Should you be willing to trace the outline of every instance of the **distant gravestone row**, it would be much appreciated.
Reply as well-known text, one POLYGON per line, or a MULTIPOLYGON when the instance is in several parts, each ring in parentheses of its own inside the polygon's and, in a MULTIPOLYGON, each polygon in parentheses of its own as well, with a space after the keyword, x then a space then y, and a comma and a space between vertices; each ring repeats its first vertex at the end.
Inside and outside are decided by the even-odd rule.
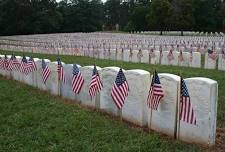
MULTIPOLYGON (((125 120, 141 126, 148 126, 148 128, 168 135, 177 139, 192 143, 197 143, 210 146, 215 144, 217 110, 218 90, 218 85, 216 81, 206 78, 200 78, 200 77, 184 79, 188 88, 190 97, 194 106, 194 112, 195 110, 197 121, 195 126, 181 121, 178 112, 180 109, 180 89, 181 78, 176 75, 165 73, 158 74, 165 94, 157 110, 152 110, 147 107, 146 102, 149 92, 151 81, 151 75, 148 71, 140 70, 123 70, 129 85, 129 93, 121 112, 119 112, 115 104, 112 100, 110 93, 120 67, 105 67, 103 68, 97 67, 103 86, 103 89, 93 98, 91 98, 88 92, 89 86, 91 79, 94 66, 78 66, 84 78, 84 84, 79 94, 75 94, 71 89, 73 66, 72 64, 66 64, 62 63, 65 73, 66 82, 64 83, 58 81, 57 62, 52 62, 46 58, 45 61, 51 71, 51 73, 46 83, 43 83, 42 76, 42 59, 34 58, 37 68, 37 70, 25 75, 18 71, 9 71, 0 69, 0 74, 2 75, 47 91, 54 95, 58 95, 71 100, 79 101, 81 104, 101 110, 116 116, 120 116, 125 120)), ((16 56, 17 59, 21 62, 22 57, 16 56)), ((2 54, 0 57, 4 57, 2 54)), ((12 56, 8 56, 9 59, 12 56)))
MULTIPOLYGON (((167 65, 186 67, 190 67, 201 68, 202 58, 202 53, 204 52, 205 55, 204 60, 204 64, 203 68, 208 69, 212 69, 225 70, 225 50, 212 50, 208 49, 208 50, 200 52, 196 50, 188 51, 181 49, 177 51, 168 47, 163 48, 157 47, 153 47, 149 49, 128 49, 118 48, 112 49, 114 48, 107 48, 83 47, 81 48, 75 48, 71 50, 59 48, 53 50, 51 49, 47 50, 37 49, 33 49, 32 52, 39 53, 45 53, 67 55, 85 56, 94 58, 120 61, 138 63, 156 64, 167 65)), ((22 51, 15 49, 11 48, 12 51, 22 51)), ((23 51, 29 52, 30 47, 23 51)), ((6 49, 4 46, 2 49, 6 49)))

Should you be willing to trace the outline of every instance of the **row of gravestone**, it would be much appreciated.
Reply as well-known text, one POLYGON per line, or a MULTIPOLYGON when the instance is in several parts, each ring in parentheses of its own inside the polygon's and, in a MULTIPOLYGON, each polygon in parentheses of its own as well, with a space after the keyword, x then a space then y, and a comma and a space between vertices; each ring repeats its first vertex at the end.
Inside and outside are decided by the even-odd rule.
MULTIPOLYGON (((176 51, 173 51, 173 55, 174 59, 170 60, 168 58, 169 51, 163 51, 161 55, 159 51, 154 51, 154 55, 152 57, 151 52, 150 54, 148 50, 142 50, 141 54, 139 55, 140 52, 137 50, 133 50, 131 56, 130 50, 125 50, 122 52, 121 50, 117 51, 115 50, 117 49, 112 49, 111 48, 110 53, 106 52, 105 53, 103 49, 98 52, 100 53, 93 53, 91 54, 84 51, 83 55, 82 53, 81 55, 93 57, 103 59, 108 59, 121 61, 139 63, 147 63, 154 64, 171 65, 178 66, 193 67, 200 68, 201 66, 201 53, 197 52, 193 52, 192 54, 188 52, 182 52, 183 60, 179 59, 180 52, 176 51)), ((225 59, 223 55, 221 54, 218 55, 218 60, 213 60, 213 59, 209 57, 208 53, 206 53, 205 56, 205 63, 204 68, 207 69, 216 69, 218 64, 218 69, 220 70, 224 70, 225 72, 225 59)))
MULTIPOLYGON (((148 50, 143 50, 142 49, 141 54, 139 50, 132 50, 132 53, 130 50, 126 49, 122 51, 122 49, 110 49, 110 51, 102 49, 84 48, 81 50, 77 49, 77 54, 72 51, 59 50, 59 53, 63 55, 71 55, 75 54, 76 55, 87 56, 102 59, 108 59, 121 61, 139 63, 148 63, 153 64, 172 65, 177 66, 194 67, 199 68, 202 66, 201 63, 201 53, 197 52, 193 52, 192 54, 188 52, 182 52, 183 60, 179 59, 180 52, 176 51, 173 51, 173 59, 169 61, 168 57, 169 51, 162 51, 162 54, 160 54, 160 51, 154 50, 155 51, 151 52, 148 50), (154 54, 153 56, 151 55, 154 54)), ((220 54, 218 55, 218 59, 215 60, 209 57, 208 53, 205 53, 205 61, 204 68, 207 69, 217 69, 225 71, 225 54, 220 54)), ((57 53, 56 49, 54 52, 48 51, 39 50, 35 50, 35 52, 40 53, 51 53, 55 54, 57 53)))
MULTIPOLYGON (((89 85, 92 76, 93 66, 85 66, 83 67, 79 66, 81 72, 84 78, 84 84, 80 93, 77 96, 72 90, 72 78, 73 64, 62 64, 65 71, 66 82, 61 84, 58 80, 57 62, 50 62, 50 60, 46 59, 45 60, 51 71, 51 73, 45 85, 42 79, 42 65, 41 59, 33 58, 37 66, 37 71, 35 71, 26 75, 18 71, 14 71, 0 70, 0 74, 33 86, 43 90, 49 91, 52 95, 59 95, 65 98, 78 101, 83 105, 96 108, 116 116, 120 115, 125 120, 141 126, 147 126, 151 129, 168 135, 177 139, 192 143, 197 143, 210 146, 215 145, 217 109, 218 89, 218 85, 216 81, 206 78, 191 78, 185 79, 194 108, 197 120, 197 125, 191 125, 179 120, 178 110, 179 112, 180 84, 180 77, 176 75, 164 73, 158 74, 165 94, 161 102, 157 111, 148 109, 146 102, 151 82, 151 76, 148 71, 140 70, 124 70, 130 89, 129 94, 122 109, 122 112, 117 109, 111 97, 110 93, 119 69, 118 67, 107 67, 103 68, 97 67, 101 79, 103 84, 103 88, 99 94, 95 98, 91 98, 88 91, 89 89, 89 85)), ((22 60, 20 56, 16 56, 18 60, 22 60)))

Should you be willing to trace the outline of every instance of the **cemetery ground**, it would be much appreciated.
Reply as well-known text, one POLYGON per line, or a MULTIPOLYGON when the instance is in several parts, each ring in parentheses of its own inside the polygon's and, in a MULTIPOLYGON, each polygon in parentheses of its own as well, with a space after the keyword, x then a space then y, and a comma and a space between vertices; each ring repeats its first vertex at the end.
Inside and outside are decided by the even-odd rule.
MULTIPOLYGON (((72 101, 67 101, 61 98, 53 96, 47 93, 15 81, 0 77, 0 116, 0 150, 3 151, 204 151, 207 149, 197 145, 181 142, 160 134, 151 132, 149 133, 129 124, 124 123, 119 120, 106 114, 81 107, 81 105, 72 103, 72 101)), ((224 151, 225 147, 225 76, 224 71, 210 70, 195 68, 155 65, 135 63, 130 63, 108 60, 101 60, 85 57, 60 55, 61 60, 66 63, 76 63, 82 66, 95 64, 100 67, 115 66, 121 67, 125 69, 141 69, 149 71, 151 74, 155 70, 160 73, 171 73, 179 75, 185 78, 192 77, 206 77, 218 81, 219 91, 217 121, 217 133, 216 146, 207 151, 224 151)), ((54 62, 58 56, 56 55, 24 53, 27 56, 32 55, 33 57, 49 59, 54 62)), ((13 52, 0 51, 0 54, 10 54, 13 52)), ((15 55, 22 55, 22 52, 14 52, 15 55)))

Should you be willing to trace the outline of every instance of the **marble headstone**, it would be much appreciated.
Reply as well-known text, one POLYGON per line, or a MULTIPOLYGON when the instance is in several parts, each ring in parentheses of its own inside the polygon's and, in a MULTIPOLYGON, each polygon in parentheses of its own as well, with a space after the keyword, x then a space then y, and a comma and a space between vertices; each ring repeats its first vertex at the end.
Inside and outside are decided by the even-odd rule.
MULTIPOLYGON (((66 79, 65 83, 61 83, 60 94, 61 96, 67 99, 74 100, 78 102, 80 101, 80 96, 75 94, 72 90, 72 81, 73 73, 72 75, 73 69, 73 64, 64 64, 63 67, 64 67, 65 75, 65 79, 66 79)), ((80 68, 80 67, 78 64, 77 66, 80 68)))
POLYGON ((144 63, 149 63, 149 51, 147 50, 142 50, 143 57, 142 58, 141 62, 144 63))
POLYGON ((181 61, 178 59, 179 65, 180 66, 188 67, 189 66, 190 58, 190 53, 188 52, 182 52, 183 58, 185 60, 181 61))
POLYGON ((124 105, 122 109, 122 118, 128 121, 138 125, 141 126, 147 126, 148 122, 149 113, 149 109, 148 109, 146 104, 147 98, 149 92, 150 84, 150 73, 146 71, 142 70, 130 70, 126 71, 125 75, 129 85, 129 96, 128 96, 124 105))
POLYGON ((192 60, 190 60, 190 67, 200 68, 201 66, 201 53, 197 52, 193 52, 192 55, 192 60))
POLYGON ((139 58, 138 53, 140 51, 136 50, 131 51, 133 52, 132 59, 131 63, 132 62, 137 63, 140 61, 141 62, 142 57, 140 56, 139 58))
POLYGON ((174 51, 173 52, 174 59, 170 61, 168 59, 168 64, 171 65, 177 66, 178 64, 178 60, 179 52, 175 51, 174 51))
POLYGON ((167 56, 169 52, 168 51, 164 51, 162 52, 161 63, 163 65, 169 65, 169 62, 167 56))
MULTIPOLYGON (((19 81, 21 81, 22 77, 22 73, 18 70, 20 69, 16 70, 13 70, 12 75, 13 79, 19 81)), ((22 57, 20 56, 16 56, 16 60, 17 59, 19 63, 21 63, 22 57)))
MULTIPOLYGON (((84 78, 84 83, 79 96, 80 96, 81 104, 91 107, 95 107, 99 109, 100 99, 100 93, 97 93, 96 97, 91 98, 90 94, 89 93, 89 85, 91 81, 93 71, 94 67, 95 66, 83 66, 85 67, 81 67, 80 70, 84 78), (97 106, 99 107, 96 107, 97 106)), ((96 66, 97 69, 100 76, 102 82, 101 73, 101 68, 96 66)))
POLYGON ((116 79, 117 73, 118 73, 120 68, 118 67, 104 67, 106 68, 102 68, 102 82, 104 89, 102 89, 100 96, 100 109, 104 111, 113 115, 118 115, 118 109, 115 104, 113 100, 112 101, 111 92, 112 88, 116 79))
POLYGON ((178 120, 179 125, 178 130, 178 138, 181 140, 192 143, 197 143, 205 145, 211 146, 215 144, 216 132, 216 125, 217 111, 218 89, 218 85, 216 81, 206 78, 187 78, 189 79, 185 79, 185 80, 189 94, 194 110, 196 117, 196 125, 185 123, 187 122, 180 121, 178 120))
MULTIPOLYGON (((42 90, 48 90, 47 85, 43 83, 42 72, 42 60, 39 60, 35 62, 37 67, 37 87, 42 90)), ((49 66, 50 62, 50 60, 46 59, 44 59, 47 65, 49 66)), ((48 78, 46 82, 47 83, 51 83, 47 81, 50 81, 50 78, 48 78)), ((51 76, 51 72, 50 75, 49 77, 51 76)))
POLYGON ((222 54, 219 55, 218 65, 218 69, 221 70, 225 71, 225 57, 224 59, 222 54))
POLYGON ((152 110, 150 119, 149 120, 149 127, 153 130, 157 131, 170 136, 173 137, 176 131, 176 114, 178 98, 178 89, 180 88, 179 83, 180 85, 180 77, 176 75, 164 73, 160 74, 159 75, 160 81, 164 91, 164 96, 160 102, 157 110, 152 110))
POLYGON ((124 58, 123 58, 125 62, 129 62, 130 60, 130 50, 129 49, 125 49, 124 52, 124 58))
POLYGON ((205 69, 216 69, 216 65, 217 61, 212 59, 208 56, 208 53, 205 53, 205 67, 204 65, 205 69))

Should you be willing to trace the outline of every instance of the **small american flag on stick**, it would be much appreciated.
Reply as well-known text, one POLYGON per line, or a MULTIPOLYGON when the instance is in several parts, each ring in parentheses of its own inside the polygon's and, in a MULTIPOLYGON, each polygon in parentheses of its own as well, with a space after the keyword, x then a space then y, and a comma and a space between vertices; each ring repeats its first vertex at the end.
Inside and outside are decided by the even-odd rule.
POLYGON ((89 87, 89 93, 91 97, 92 97, 96 96, 97 92, 99 92, 102 88, 103 87, 102 83, 100 79, 100 77, 97 70, 96 65, 94 65, 94 67, 91 81, 89 87))
POLYGON ((74 93, 79 94, 84 83, 84 80, 82 75, 79 69, 75 63, 73 66, 73 70, 72 85, 72 89, 74 93))
POLYGON ((58 80, 64 82, 65 84, 65 74, 63 66, 60 59, 58 57, 57 62, 57 68, 58 76, 58 80))
POLYGON ((118 109, 121 109, 124 104, 125 99, 128 95, 129 90, 129 86, 125 76, 122 70, 123 69, 120 69, 117 75, 116 80, 111 91, 111 94, 112 98, 118 109))
POLYGON ((13 63, 14 57, 14 56, 13 54, 9 60, 8 66, 7 69, 8 71, 12 71, 14 67, 13 63))
POLYGON ((44 84, 45 84, 47 80, 50 75, 51 72, 49 68, 44 59, 42 59, 42 77, 44 84))
POLYGON ((147 100, 147 106, 152 109, 155 110, 157 110, 160 102, 161 100, 164 96, 164 92, 161 84, 160 81, 158 74, 155 71, 155 74, 153 75, 151 84, 148 97, 147 100))
POLYGON ((168 60, 170 61, 174 60, 174 57, 173 52, 174 51, 170 50, 167 56, 168 60))
POLYGON ((37 70, 37 67, 32 57, 31 56, 27 62, 27 72, 29 73, 37 70))
POLYGON ((0 59, 0 69, 3 69, 4 60, 1 56, 0 59))
POLYGON ((28 67, 27 60, 25 56, 24 55, 21 61, 20 72, 26 75, 28 74, 27 67, 28 67))
POLYGON ((212 50, 208 49, 208 54, 209 58, 211 58, 213 60, 217 60, 218 56, 216 52, 212 50))
POLYGON ((180 120, 181 120, 187 123, 196 125, 196 117, 193 107, 190 96, 189 95, 187 87, 184 80, 182 78, 181 80, 181 88, 180 105, 180 120))
POLYGON ((180 62, 183 62, 184 60, 183 51, 180 51, 179 54, 178 58, 180 62))
POLYGON ((6 54, 3 61, 3 69, 6 70, 7 70, 9 64, 9 60, 6 54))
POLYGON ((20 65, 21 65, 17 58, 15 57, 17 56, 14 56, 13 61, 13 70, 18 71, 20 71, 20 65))

